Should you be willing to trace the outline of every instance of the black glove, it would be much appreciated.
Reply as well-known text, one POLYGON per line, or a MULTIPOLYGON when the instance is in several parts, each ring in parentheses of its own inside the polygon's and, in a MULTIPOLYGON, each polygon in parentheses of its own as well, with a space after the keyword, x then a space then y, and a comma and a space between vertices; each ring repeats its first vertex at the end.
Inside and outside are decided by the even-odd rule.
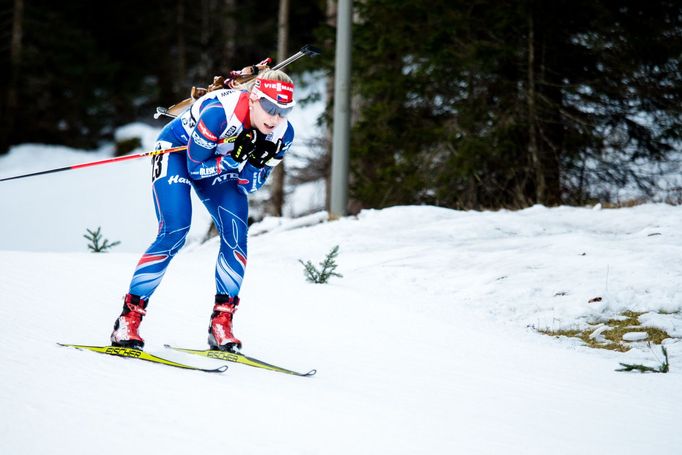
POLYGON ((258 138, 258 132, 254 129, 244 129, 235 140, 233 149, 230 153, 231 157, 237 162, 240 163, 246 160, 253 151, 256 145, 258 138))
POLYGON ((282 143, 281 139, 274 143, 264 139, 262 140, 258 140, 253 151, 248 155, 248 163, 259 169, 264 167, 268 161, 277 155, 282 147, 282 143))

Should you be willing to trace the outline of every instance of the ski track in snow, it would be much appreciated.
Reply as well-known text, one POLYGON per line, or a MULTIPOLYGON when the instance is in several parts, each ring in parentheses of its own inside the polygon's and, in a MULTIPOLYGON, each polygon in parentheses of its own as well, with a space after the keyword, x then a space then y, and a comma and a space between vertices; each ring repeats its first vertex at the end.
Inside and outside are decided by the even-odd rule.
MULTIPOLYGON (((564 328, 611 316, 627 309, 645 312, 647 320, 681 336, 682 207, 654 204, 619 210, 533 207, 524 211, 464 212, 428 207, 400 207, 362 212, 359 216, 309 227, 268 233, 250 238, 248 269, 234 326, 247 354, 296 370, 318 369, 315 378, 299 378, 234 364, 222 375, 188 371, 59 347, 55 343, 105 344, 139 255, 125 252, 103 254, 0 251, 0 360, 1 454, 116 454, 124 452, 178 454, 210 452, 246 454, 389 454, 442 453, 491 454, 570 454, 575 453, 678 454, 682 443, 678 426, 682 415, 682 350, 677 342, 669 343, 670 374, 615 373, 619 362, 657 364, 654 353, 642 345, 626 354, 588 349, 575 342, 540 335, 529 327, 564 328), (340 277, 323 286, 306 283, 298 259, 319 261, 338 243, 340 277), (587 303, 598 295, 602 302, 587 303)), ((220 362, 164 350, 163 343, 203 349, 213 297, 213 269, 218 246, 215 240, 183 250, 175 259, 151 302, 141 328, 149 352, 199 365, 216 365, 220 362)))

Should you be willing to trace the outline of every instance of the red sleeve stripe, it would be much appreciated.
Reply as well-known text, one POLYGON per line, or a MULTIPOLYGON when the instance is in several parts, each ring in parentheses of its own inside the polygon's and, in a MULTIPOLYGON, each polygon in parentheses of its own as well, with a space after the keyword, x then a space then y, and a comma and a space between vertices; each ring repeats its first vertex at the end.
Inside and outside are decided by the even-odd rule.
POLYGON ((242 124, 244 128, 251 128, 249 110, 249 92, 243 92, 240 96, 234 111, 234 114, 237 118, 242 124))
POLYGON ((217 142, 218 141, 218 137, 209 130, 201 119, 197 125, 197 128, 203 136, 213 142, 217 142))

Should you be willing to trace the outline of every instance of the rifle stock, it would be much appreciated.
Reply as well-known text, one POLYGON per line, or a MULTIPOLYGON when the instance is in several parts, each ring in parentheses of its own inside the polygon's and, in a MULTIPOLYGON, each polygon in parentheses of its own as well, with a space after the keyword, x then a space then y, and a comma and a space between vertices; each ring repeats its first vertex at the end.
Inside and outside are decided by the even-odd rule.
MULTIPOLYGON (((179 102, 169 107, 169 108, 157 107, 154 117, 158 118, 162 115, 173 118, 175 118, 191 106, 195 99, 191 97, 179 102)), ((313 57, 319 55, 321 51, 319 48, 309 45, 304 45, 299 51, 273 67, 272 70, 278 70, 283 68, 305 56, 313 57)), ((235 78, 235 82, 238 84, 244 84, 254 79, 257 75, 248 75, 235 78)))

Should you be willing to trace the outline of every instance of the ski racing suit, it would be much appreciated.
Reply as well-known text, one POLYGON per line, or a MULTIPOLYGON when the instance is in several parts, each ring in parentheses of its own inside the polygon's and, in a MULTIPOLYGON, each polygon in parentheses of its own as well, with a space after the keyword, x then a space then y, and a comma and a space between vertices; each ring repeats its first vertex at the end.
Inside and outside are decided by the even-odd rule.
POLYGON ((157 155, 152 158, 152 192, 158 224, 158 235, 139 261, 130 284, 129 293, 148 300, 159 284, 170 262, 184 244, 191 224, 191 209, 190 188, 194 190, 211 215, 220 237, 220 248, 215 270, 216 294, 238 295, 244 275, 247 261, 248 194, 261 188, 272 170, 282 159, 293 141, 294 131, 290 123, 284 119, 265 139, 274 142, 282 141, 280 151, 260 169, 247 162, 238 163, 230 157, 230 152, 234 147, 234 139, 245 129, 251 128, 249 112, 249 92, 225 89, 210 92, 197 100, 189 109, 165 126, 157 139, 156 146, 157 150, 187 145, 186 151, 157 155))

